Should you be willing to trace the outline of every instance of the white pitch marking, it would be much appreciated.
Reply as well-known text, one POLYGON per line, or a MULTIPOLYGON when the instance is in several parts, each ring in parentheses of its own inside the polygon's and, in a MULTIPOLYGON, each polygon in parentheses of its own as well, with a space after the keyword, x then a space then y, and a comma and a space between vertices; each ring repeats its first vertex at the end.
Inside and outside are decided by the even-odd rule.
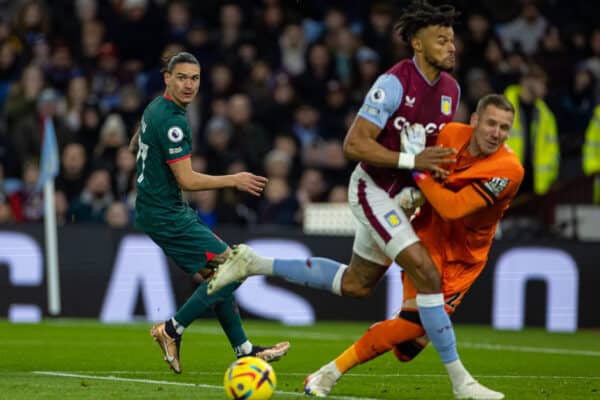
MULTIPOLYGON (((573 376, 551 375, 483 375, 477 374, 476 378, 509 379, 563 379, 600 380, 600 376, 573 376)), ((447 378, 447 374, 405 374, 401 373, 391 374, 375 374, 353 373, 343 375, 347 377, 365 377, 420 378, 447 378)), ((164 375, 164 372, 156 371, 144 371, 108 370, 104 371, 76 370, 78 371, 60 372, 61 373, 75 374, 86 373, 111 374, 136 375, 164 375)), ((198 371, 187 371, 185 375, 203 375, 207 376, 222 375, 222 372, 198 371)), ((299 376, 304 377, 308 374, 305 372, 278 372, 277 376, 299 376)), ((33 374, 48 374, 51 372, 41 371, 37 371, 33 374)), ((200 386, 190 383, 191 386, 200 386)), ((151 382, 159 382, 153 380, 151 382)))
MULTIPOLYGON (((219 390, 223 390, 222 386, 213 385, 198 383, 190 383, 158 380, 144 379, 124 378, 112 376, 101 376, 78 374, 54 371, 34 371, 31 373, 38 375, 53 376, 73 378, 77 378, 112 381, 140 383, 164 385, 168 385, 203 388, 219 390)), ((342 400, 378 400, 373 398, 361 397, 335 396, 329 396, 330 398, 342 400)), ((304 393, 288 392, 279 390, 275 392, 279 395, 285 395, 297 397, 304 397, 304 393)))
POLYGON ((558 354, 563 355, 576 355, 593 356, 597 357, 600 356, 600 351, 580 350, 549 348, 526 346, 501 345, 464 342, 459 342, 457 346, 468 348, 489 350, 510 351, 533 353, 558 354))

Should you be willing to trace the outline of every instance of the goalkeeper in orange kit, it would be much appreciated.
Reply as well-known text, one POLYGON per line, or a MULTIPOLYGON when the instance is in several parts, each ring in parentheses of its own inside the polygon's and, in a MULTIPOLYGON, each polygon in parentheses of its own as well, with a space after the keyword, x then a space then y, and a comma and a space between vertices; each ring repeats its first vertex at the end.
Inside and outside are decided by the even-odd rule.
MULTIPOLYGON (((417 185, 427 200, 413 221, 415 231, 426 247, 439 270, 443 279, 442 286, 448 314, 452 314, 460 303, 463 297, 485 266, 497 224, 515 195, 523 178, 524 170, 517 158, 504 143, 508 137, 514 119, 514 109, 504 96, 494 94, 483 97, 479 102, 476 111, 471 118, 470 125, 451 123, 443 127, 436 144, 457 149, 456 162, 449 167, 450 177, 441 184, 425 173, 414 172, 413 176, 417 185)), ((417 292, 411 280, 403 274, 404 298, 402 309, 396 318, 373 324, 362 337, 335 359, 310 376, 320 375, 320 384, 329 386, 329 391, 341 376, 354 366, 368 361, 392 349, 400 361, 410 361, 429 343, 420 321, 415 298, 417 292)), ((410 207, 414 193, 410 193, 410 198, 404 201, 410 207)))

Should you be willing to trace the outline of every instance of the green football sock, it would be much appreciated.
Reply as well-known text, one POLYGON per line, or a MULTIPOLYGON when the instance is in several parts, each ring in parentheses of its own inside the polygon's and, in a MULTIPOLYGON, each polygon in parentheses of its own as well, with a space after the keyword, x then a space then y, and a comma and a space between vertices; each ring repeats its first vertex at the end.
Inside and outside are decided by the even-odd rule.
POLYGON ((187 328, 193 321, 211 311, 214 305, 221 303, 231 296, 234 291, 239 287, 240 283, 236 282, 226 286, 213 295, 208 295, 207 290, 208 282, 204 282, 199 285, 195 291, 181 308, 177 312, 175 315, 175 320, 181 325, 187 328))
POLYGON ((214 309, 221 326, 228 338, 231 344, 234 349, 241 345, 248 340, 246 335, 242 326, 242 322, 238 307, 233 294, 231 294, 221 303, 216 304, 214 309))

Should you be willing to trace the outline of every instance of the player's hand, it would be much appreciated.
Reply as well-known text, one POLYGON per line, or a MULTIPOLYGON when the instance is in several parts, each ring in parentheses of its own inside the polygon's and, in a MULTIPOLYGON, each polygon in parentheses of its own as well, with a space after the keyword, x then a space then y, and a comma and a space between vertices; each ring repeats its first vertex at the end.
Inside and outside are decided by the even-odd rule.
POLYGON ((268 180, 266 177, 258 176, 248 172, 241 172, 233 175, 234 185, 235 188, 240 191, 249 193, 255 196, 260 196, 265 187, 268 180))
POLYGON ((438 146, 433 146, 431 147, 427 147, 421 152, 415 156, 415 165, 414 169, 422 171, 429 171, 433 173, 441 179, 448 178, 449 172, 445 169, 438 165, 443 164, 453 163, 457 161, 453 156, 457 153, 455 149, 438 146))

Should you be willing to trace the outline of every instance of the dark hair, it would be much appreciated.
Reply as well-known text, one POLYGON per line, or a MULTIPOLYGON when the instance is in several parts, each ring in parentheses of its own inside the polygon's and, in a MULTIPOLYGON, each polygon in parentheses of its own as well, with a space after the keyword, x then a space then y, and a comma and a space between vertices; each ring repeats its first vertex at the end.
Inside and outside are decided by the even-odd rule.
POLYGON ((394 26, 394 30, 399 34, 404 41, 409 42, 414 35, 421 29, 430 26, 438 25, 446 27, 450 27, 454 25, 455 21, 460 14, 453 6, 449 5, 434 6, 430 4, 425 0, 414 0, 403 13, 394 26))
POLYGON ((162 73, 166 72, 170 73, 174 70, 175 65, 183 63, 195 64, 199 66, 200 64, 196 57, 190 53, 186 52, 180 52, 176 54, 162 59, 164 65, 161 71, 162 73))
POLYGON ((476 109, 477 114, 481 116, 488 106, 492 105, 501 110, 511 112, 515 115, 515 110, 512 104, 504 95, 498 94, 490 94, 483 97, 478 101, 476 109))

